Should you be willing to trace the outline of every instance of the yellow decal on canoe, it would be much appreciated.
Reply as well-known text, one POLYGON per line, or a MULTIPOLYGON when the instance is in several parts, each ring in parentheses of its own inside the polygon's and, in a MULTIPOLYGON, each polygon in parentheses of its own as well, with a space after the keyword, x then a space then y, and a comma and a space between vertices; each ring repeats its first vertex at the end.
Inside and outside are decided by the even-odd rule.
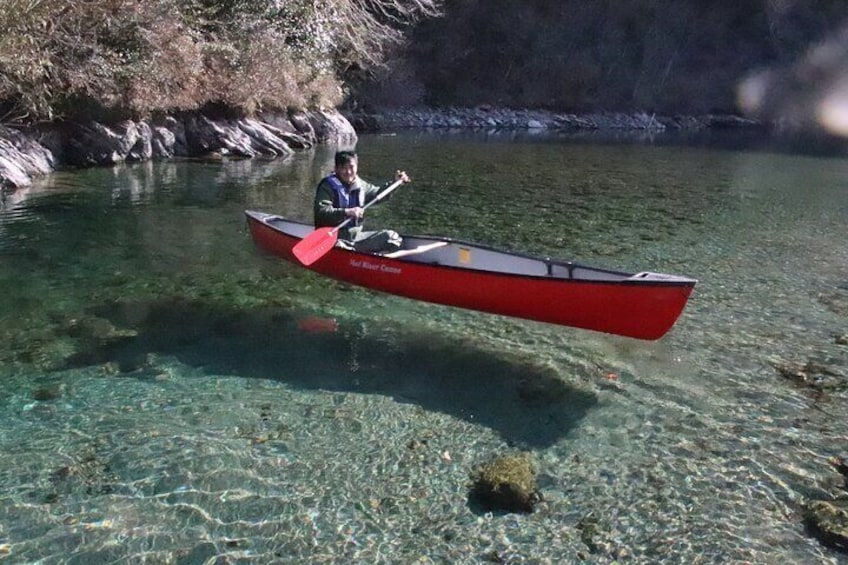
POLYGON ((459 254, 458 259, 461 264, 469 264, 471 261, 471 250, 467 248, 459 247, 459 254))

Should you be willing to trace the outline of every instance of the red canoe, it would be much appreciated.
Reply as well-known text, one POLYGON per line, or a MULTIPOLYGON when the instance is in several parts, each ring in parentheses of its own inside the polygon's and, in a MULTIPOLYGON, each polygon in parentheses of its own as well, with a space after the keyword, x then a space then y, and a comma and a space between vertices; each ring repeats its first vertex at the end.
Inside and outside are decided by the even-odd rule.
MULTIPOLYGON (((697 281, 686 277, 651 272, 627 273, 595 268, 575 263, 508 252, 452 239, 423 236, 404 236, 404 249, 383 255, 357 252, 335 247, 307 268, 325 276, 371 289, 419 300, 481 311, 649 340, 658 339, 668 332, 680 315, 697 281)), ((292 248, 315 229, 311 225, 260 212, 246 211, 249 228, 256 244, 265 251, 297 264, 292 248)))

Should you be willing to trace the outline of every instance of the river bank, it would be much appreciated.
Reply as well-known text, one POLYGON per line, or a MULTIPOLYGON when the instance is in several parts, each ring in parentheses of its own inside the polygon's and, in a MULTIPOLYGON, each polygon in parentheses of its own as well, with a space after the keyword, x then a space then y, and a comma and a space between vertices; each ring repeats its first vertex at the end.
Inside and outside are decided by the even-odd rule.
POLYGON ((411 108, 342 112, 359 133, 411 128, 495 130, 608 131, 625 130, 659 132, 681 130, 691 131, 713 129, 765 129, 760 122, 735 115, 721 114, 708 114, 697 116, 680 115, 666 116, 645 112, 626 113, 620 112, 603 112, 580 114, 523 109, 496 108, 489 106, 480 106, 472 108, 411 108))
POLYGON ((412 108, 375 111, 310 111, 260 115, 255 117, 235 117, 190 112, 147 120, 127 120, 112 124, 93 122, 79 124, 61 123, 22 128, 0 127, 0 189, 7 191, 31 185, 34 179, 59 169, 111 165, 118 163, 175 158, 280 158, 322 143, 355 145, 358 133, 382 132, 394 129, 459 129, 497 131, 644 132, 724 130, 755 130, 764 128, 758 122, 734 115, 664 116, 642 112, 634 113, 609 112, 578 115, 538 110, 497 108, 480 106, 473 108, 412 108))

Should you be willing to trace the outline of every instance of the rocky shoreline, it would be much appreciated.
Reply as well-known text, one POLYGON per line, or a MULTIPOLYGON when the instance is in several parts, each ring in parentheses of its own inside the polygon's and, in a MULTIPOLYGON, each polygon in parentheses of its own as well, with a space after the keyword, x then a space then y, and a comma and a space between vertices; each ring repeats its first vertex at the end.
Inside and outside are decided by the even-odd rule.
POLYGON ((473 108, 458 108, 436 109, 423 108, 384 110, 377 112, 352 112, 344 114, 358 132, 377 132, 392 129, 414 128, 435 129, 507 130, 595 131, 619 131, 626 130, 659 132, 664 131, 687 130, 762 128, 760 123, 740 116, 724 114, 707 114, 699 116, 664 116, 642 112, 635 113, 607 112, 584 114, 562 113, 539 110, 517 110, 481 106, 473 108))
POLYGON ((581 115, 534 110, 517 110, 480 106, 473 108, 430 109, 426 108, 388 110, 373 112, 308 111, 237 118, 190 112, 149 120, 128 120, 112 124, 93 122, 81 124, 63 123, 17 129, 0 125, 0 190, 7 191, 31 185, 34 179, 63 168, 97 166, 178 157, 224 158, 279 158, 320 143, 355 144, 359 133, 379 132, 395 129, 451 129, 497 131, 572 131, 649 132, 760 128, 761 124, 739 116, 714 114, 699 116, 661 116, 645 113, 597 113, 581 115))
POLYGON ((34 179, 63 168, 99 166, 177 157, 225 158, 285 157, 297 150, 307 149, 319 143, 356 143, 356 133, 351 124, 338 112, 312 111, 262 115, 254 118, 214 117, 197 112, 165 116, 152 121, 128 120, 113 124, 91 122, 82 124, 62 123, 18 129, 0 125, 0 191, 10 191, 31 185, 34 179))

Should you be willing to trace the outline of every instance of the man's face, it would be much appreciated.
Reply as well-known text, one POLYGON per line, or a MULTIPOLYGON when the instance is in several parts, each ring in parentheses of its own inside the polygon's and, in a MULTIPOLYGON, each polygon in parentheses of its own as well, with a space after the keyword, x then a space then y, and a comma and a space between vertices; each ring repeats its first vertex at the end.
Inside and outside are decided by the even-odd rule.
POLYGON ((357 176, 358 165, 356 159, 352 159, 346 163, 335 167, 335 174, 343 183, 348 184, 353 183, 357 176))

